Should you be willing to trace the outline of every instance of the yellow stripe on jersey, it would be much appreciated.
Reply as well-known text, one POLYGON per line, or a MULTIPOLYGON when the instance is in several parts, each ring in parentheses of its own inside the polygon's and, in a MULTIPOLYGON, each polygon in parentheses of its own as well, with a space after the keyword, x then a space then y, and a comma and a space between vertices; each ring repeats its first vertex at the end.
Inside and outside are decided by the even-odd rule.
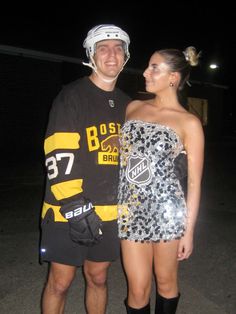
POLYGON ((101 219, 103 221, 109 221, 117 219, 118 215, 117 209, 117 205, 107 205, 105 206, 95 206, 95 210, 98 215, 101 219))
MULTIPOLYGON (((98 214, 102 221, 111 221, 117 219, 117 205, 107 205, 103 206, 95 206, 96 213, 98 214)), ((59 206, 52 205, 45 202, 44 202, 42 210, 42 219, 44 218, 47 212, 50 208, 53 210, 54 214, 54 221, 57 222, 67 222, 67 219, 66 219, 61 215, 60 210, 61 207, 59 206)))
POLYGON ((44 202, 42 210, 42 216, 41 214, 42 219, 44 218, 47 212, 50 208, 53 210, 54 214, 54 221, 61 222, 67 222, 67 219, 66 219, 61 215, 60 210, 61 206, 52 205, 45 202, 44 202))
POLYGON ((67 198, 68 198, 77 194, 83 192, 82 186, 83 182, 83 179, 73 179, 75 180, 71 180, 55 184, 51 186, 51 190, 57 200, 61 200, 67 198))
POLYGON ((48 154, 53 151, 57 149, 77 149, 80 147, 79 144, 80 137, 79 133, 59 132, 58 133, 54 133, 54 134, 45 139, 44 146, 45 154, 48 154))

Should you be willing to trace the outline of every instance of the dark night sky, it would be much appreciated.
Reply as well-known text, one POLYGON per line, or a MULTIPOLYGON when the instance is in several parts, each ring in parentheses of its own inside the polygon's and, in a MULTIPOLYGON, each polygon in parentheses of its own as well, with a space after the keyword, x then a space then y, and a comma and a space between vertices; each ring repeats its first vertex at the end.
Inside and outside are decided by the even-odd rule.
POLYGON ((235 36, 233 29, 236 17, 234 11, 225 1, 219 5, 205 1, 165 1, 165 4, 157 1, 149 1, 141 5, 130 5, 126 6, 117 1, 111 1, 106 4, 101 2, 97 5, 76 4, 73 8, 72 4, 64 4, 65 7, 48 8, 37 4, 32 8, 19 6, 19 9, 14 6, 14 11, 1 9, 0 16, 0 45, 8 45, 37 50, 74 57, 85 58, 85 54, 82 44, 88 30, 96 24, 105 23, 113 23, 125 29, 129 34, 131 38, 130 52, 131 58, 127 66, 142 69, 146 67, 149 58, 156 49, 167 48, 178 48, 182 50, 191 45, 202 51, 201 63, 199 67, 193 70, 191 78, 223 85, 231 85, 232 67, 231 62, 236 59, 233 55, 233 48, 235 49, 235 36), (214 73, 210 72, 207 66, 212 61, 217 62, 219 67, 214 73))

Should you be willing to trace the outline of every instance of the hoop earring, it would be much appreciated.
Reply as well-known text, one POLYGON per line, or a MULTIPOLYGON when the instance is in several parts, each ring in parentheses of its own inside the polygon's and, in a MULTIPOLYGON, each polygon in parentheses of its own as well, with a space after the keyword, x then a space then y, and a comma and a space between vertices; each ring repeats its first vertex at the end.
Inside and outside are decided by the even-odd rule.
POLYGON ((171 81, 169 84, 170 87, 173 87, 174 85, 173 81, 172 83, 171 81))

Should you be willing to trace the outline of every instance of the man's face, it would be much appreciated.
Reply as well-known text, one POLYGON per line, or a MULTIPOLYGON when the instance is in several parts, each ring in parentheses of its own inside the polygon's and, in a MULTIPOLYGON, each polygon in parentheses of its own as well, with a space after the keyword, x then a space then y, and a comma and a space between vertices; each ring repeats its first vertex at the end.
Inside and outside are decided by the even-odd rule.
POLYGON ((103 40, 105 41, 101 41, 96 44, 96 51, 94 55, 94 60, 96 64, 97 68, 97 69, 102 75, 106 77, 111 78, 115 77, 119 73, 123 66, 125 58, 125 54, 123 44, 124 43, 120 40, 103 40))

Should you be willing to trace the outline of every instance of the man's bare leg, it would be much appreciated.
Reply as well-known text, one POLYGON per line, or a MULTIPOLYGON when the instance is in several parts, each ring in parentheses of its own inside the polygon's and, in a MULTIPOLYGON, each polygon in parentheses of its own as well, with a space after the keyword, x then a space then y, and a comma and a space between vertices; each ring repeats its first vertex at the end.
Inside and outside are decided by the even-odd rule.
POLYGON ((50 266, 49 274, 47 282, 43 293, 42 300, 42 314, 63 314, 65 305, 66 295, 69 288, 75 276, 76 272, 76 267, 74 266, 65 265, 52 262, 50 266))
POLYGON ((110 265, 110 262, 93 262, 86 260, 84 264, 84 272, 86 280, 86 296, 85 298, 86 302, 86 306, 88 314, 104 314, 106 310, 107 300, 107 275, 108 269, 110 265))

